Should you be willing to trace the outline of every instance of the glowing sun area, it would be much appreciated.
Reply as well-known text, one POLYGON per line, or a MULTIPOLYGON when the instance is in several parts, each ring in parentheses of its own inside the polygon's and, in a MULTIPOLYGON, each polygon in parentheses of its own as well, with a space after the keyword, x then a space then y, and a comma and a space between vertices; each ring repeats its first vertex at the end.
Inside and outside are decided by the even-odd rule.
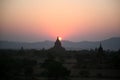
POLYGON ((61 42, 62 38, 62 37, 58 37, 58 38, 61 42))

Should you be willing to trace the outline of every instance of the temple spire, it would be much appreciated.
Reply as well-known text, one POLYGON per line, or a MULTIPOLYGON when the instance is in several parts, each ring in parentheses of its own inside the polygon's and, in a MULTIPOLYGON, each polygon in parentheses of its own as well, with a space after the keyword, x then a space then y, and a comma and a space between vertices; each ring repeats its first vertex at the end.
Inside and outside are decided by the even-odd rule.
POLYGON ((48 50, 53 51, 56 53, 60 53, 65 51, 65 50, 64 46, 63 48, 61 42, 58 36, 57 37, 57 38, 53 47, 48 50))
POLYGON ((58 35, 54 46, 55 47, 61 47, 61 40, 60 42, 58 35))
POLYGON ((103 48, 101 43, 100 41, 100 45, 98 49, 99 52, 103 52, 103 48))

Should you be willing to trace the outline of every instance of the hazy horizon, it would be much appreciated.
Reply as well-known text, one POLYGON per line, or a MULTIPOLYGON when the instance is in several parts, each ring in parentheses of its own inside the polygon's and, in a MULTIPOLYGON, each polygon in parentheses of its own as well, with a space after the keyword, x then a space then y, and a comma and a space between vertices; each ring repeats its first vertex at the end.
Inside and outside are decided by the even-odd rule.
POLYGON ((46 40, 55 41, 57 36, 62 36, 63 40, 67 40, 75 42, 82 41, 96 41, 108 39, 114 37, 120 37, 120 1, 118 0, 1 0, 0 3, 1 12, 0 27, 0 40, 16 41, 31 42, 45 41, 46 40))
MULTIPOLYGON (((55 42, 57 38, 56 36, 56 39, 52 40, 48 39, 50 40, 44 40, 40 41, 42 40, 36 41, 31 41, 19 40, 6 40, 0 39, 0 41, 4 41, 13 42, 21 42, 25 43, 23 42, 27 43, 31 43, 44 42, 49 41, 47 42, 51 41, 49 42, 55 42)), ((66 40, 64 39, 60 41, 62 42, 66 41, 69 42, 87 42, 85 41, 90 42, 100 42, 105 40, 117 38, 117 39, 120 38, 120 37, 109 37, 109 38, 98 40, 84 40, 78 41, 66 40)))

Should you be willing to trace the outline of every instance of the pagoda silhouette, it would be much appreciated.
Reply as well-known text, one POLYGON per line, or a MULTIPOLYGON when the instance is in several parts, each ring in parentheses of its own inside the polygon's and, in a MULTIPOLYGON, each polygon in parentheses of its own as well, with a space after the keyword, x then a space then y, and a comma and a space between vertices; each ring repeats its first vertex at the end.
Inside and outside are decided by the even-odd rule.
POLYGON ((65 50, 64 46, 63 48, 62 45, 62 44, 60 40, 59 41, 59 37, 58 36, 55 42, 53 47, 48 50, 53 51, 57 53, 62 52, 66 51, 65 50))

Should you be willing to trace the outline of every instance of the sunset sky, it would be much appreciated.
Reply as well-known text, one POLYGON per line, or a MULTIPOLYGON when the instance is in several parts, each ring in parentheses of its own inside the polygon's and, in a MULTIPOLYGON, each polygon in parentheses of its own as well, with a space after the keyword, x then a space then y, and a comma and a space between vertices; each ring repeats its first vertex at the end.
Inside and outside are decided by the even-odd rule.
POLYGON ((120 37, 120 0, 0 0, 0 40, 25 41, 31 41, 33 42, 38 41, 51 40, 55 40, 57 36, 61 36, 64 40, 77 41, 81 41, 85 40, 89 41, 93 41, 106 39, 112 37, 120 37))

